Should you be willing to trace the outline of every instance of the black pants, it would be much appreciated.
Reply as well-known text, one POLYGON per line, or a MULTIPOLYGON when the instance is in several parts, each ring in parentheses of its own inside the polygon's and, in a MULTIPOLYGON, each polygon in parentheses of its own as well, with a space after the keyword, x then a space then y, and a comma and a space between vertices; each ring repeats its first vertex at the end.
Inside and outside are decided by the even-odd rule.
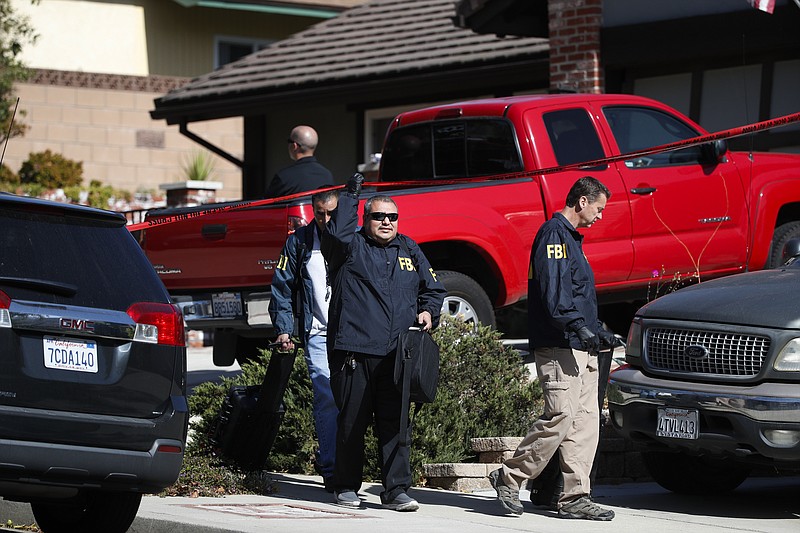
POLYGON ((384 492, 380 495, 383 503, 389 502, 402 492, 406 492, 411 487, 411 475, 408 445, 402 446, 399 441, 401 405, 401 395, 393 380, 395 353, 391 353, 384 357, 335 350, 329 359, 331 374, 331 387, 339 412, 337 427, 336 456, 334 470, 334 485, 337 491, 352 490, 356 491, 361 487, 365 452, 364 440, 366 431, 374 417, 384 492))

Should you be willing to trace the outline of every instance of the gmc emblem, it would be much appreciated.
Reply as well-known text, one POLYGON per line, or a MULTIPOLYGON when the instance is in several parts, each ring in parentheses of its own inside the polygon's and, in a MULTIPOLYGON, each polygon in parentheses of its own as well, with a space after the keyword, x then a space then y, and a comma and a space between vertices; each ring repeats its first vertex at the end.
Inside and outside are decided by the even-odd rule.
POLYGON ((83 331, 94 332, 94 322, 92 321, 64 318, 60 318, 60 327, 63 329, 76 330, 83 331))
POLYGON ((695 359, 701 359, 706 357, 709 355, 709 351, 706 347, 696 344, 687 346, 684 350, 684 354, 689 357, 695 359))

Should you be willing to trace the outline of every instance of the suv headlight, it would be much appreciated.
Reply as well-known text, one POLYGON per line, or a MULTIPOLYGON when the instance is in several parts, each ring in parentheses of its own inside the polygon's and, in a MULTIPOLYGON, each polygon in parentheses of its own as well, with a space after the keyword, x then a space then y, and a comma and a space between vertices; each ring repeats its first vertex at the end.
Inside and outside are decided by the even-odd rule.
POLYGON ((787 343, 779 353, 773 366, 776 371, 800 371, 800 338, 794 338, 787 343))

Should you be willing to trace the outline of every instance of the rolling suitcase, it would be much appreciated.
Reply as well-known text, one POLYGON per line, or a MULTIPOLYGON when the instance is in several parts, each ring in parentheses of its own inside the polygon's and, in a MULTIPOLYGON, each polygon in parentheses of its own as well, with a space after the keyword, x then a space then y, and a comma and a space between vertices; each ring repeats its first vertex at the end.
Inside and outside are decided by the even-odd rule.
POLYGON ((259 385, 244 386, 232 385, 220 409, 211 442, 220 458, 226 463, 236 466, 244 470, 258 470, 262 469, 273 445, 284 414, 283 398, 291 373, 296 355, 296 350, 292 352, 273 352, 266 371, 263 383, 259 385))

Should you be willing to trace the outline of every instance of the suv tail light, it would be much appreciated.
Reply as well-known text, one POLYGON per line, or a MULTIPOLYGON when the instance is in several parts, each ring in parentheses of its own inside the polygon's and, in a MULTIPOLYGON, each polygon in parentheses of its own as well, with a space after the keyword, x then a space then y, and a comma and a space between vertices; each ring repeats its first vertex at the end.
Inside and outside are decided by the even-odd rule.
POLYGON ((139 302, 130 306, 126 313, 137 323, 134 335, 134 341, 176 346, 185 346, 185 335, 183 317, 178 307, 172 304, 149 302, 139 302))
POLYGON ((8 328, 12 327, 9 310, 10 305, 11 301, 10 297, 4 292, 0 289, 0 327, 8 328))

